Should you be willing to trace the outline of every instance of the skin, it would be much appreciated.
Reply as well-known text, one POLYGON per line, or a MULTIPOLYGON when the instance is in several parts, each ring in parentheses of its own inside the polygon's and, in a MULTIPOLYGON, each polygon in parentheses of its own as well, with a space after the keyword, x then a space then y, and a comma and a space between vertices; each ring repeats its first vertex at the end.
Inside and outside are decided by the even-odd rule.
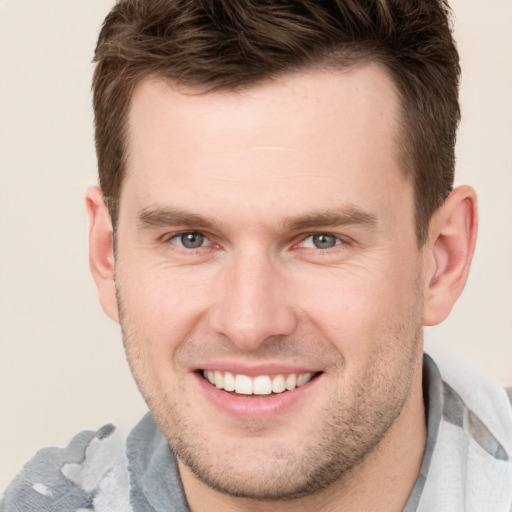
POLYGON ((191 510, 402 510, 418 474, 426 438, 421 379, 423 342, 422 325, 439 323, 448 314, 465 283, 476 236, 476 199, 470 187, 457 188, 432 220, 429 241, 420 249, 415 236, 413 191, 399 159, 400 117, 395 89, 385 70, 375 63, 348 70, 299 72, 243 91, 221 91, 198 94, 157 79, 147 79, 134 91, 129 120, 127 172, 121 193, 115 262, 111 224, 99 189, 89 189, 87 201, 90 219, 91 266, 105 311, 120 324, 131 370, 157 423, 178 456, 182 480, 191 510), (248 397, 236 414, 221 404, 236 400, 223 391, 213 391, 197 371, 217 368, 251 376, 310 370, 317 376, 304 387, 289 393, 290 400, 248 397), (199 233, 204 244, 192 249, 183 246, 182 233, 199 233), (333 247, 316 247, 314 235, 326 234, 333 247))

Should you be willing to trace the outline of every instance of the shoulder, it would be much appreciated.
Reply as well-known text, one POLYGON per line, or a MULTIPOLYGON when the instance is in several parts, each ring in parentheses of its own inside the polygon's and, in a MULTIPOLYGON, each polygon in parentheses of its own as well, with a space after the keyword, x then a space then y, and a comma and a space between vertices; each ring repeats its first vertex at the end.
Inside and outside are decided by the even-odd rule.
POLYGON ((425 472, 426 478, 418 512, 435 510, 439 512, 468 509, 484 512, 510 512, 512 503, 512 406, 506 391, 503 387, 459 363, 437 358, 437 366, 427 355, 425 365, 433 381, 429 403, 429 435, 432 439, 427 450, 430 463, 425 472))
POLYGON ((55 512, 73 512, 81 510, 131 510, 129 503, 129 487, 124 442, 113 425, 106 425, 96 431, 84 431, 77 434, 65 448, 50 447, 41 450, 28 462, 6 490, 1 508, 2 512, 26 512, 34 510, 51 510, 55 512))
POLYGON ((466 410, 470 416, 478 418, 478 422, 483 423, 486 427, 503 446, 508 455, 512 455, 512 390, 506 388, 461 363, 450 360, 437 359, 436 362, 439 367, 442 378, 445 397, 443 415, 445 419, 449 419, 457 409, 466 410))
POLYGON ((506 387, 505 390, 509 399, 512 407, 512 387, 506 387))

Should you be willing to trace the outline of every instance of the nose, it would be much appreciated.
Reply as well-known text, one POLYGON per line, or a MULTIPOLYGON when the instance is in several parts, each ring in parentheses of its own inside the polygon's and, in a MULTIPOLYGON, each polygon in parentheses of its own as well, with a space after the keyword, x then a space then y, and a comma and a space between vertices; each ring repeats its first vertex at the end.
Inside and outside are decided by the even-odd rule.
POLYGON ((228 337, 233 344, 246 351, 254 351, 272 338, 291 334, 296 328, 297 324, 296 314, 289 299, 285 285, 286 278, 273 262, 269 256, 253 251, 243 255, 234 256, 225 270, 222 288, 219 292, 219 299, 211 313, 211 327, 218 333, 228 337))

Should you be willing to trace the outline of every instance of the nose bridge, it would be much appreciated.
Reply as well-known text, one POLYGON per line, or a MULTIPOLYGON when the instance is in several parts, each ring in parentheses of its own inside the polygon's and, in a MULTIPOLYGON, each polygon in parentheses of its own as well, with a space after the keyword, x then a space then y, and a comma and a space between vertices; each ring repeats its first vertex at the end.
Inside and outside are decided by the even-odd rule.
POLYGON ((214 330, 230 338, 233 343, 246 350, 251 350, 255 349, 271 337, 290 334, 295 328, 296 322, 294 312, 287 296, 283 273, 267 252, 257 248, 243 249, 233 255, 227 267, 222 292, 212 319, 214 330))

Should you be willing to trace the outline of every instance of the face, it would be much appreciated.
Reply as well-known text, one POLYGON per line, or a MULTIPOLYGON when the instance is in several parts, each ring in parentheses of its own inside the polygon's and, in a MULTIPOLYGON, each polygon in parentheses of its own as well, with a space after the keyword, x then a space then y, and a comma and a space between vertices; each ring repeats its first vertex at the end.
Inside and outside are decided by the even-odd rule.
POLYGON ((300 497, 342 480, 348 471, 364 462, 406 413, 421 374, 422 256, 415 243, 413 190, 401 167, 398 148, 399 130, 398 101, 390 79, 382 68, 374 64, 343 71, 298 73, 247 90, 198 94, 155 79, 143 82, 134 94, 129 121, 127 172, 121 194, 117 237, 116 286, 125 345, 132 372, 159 426, 178 456, 182 468, 213 488, 234 496, 268 499, 300 497))

